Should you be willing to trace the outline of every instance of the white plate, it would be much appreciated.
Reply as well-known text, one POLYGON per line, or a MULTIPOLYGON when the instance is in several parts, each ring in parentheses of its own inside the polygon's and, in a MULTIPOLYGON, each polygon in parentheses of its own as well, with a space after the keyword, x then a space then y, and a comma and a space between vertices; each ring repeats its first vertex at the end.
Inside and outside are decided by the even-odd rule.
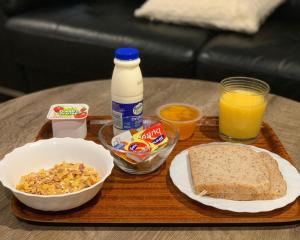
MULTIPOLYGON (((283 207, 294 201, 300 194, 300 176, 296 168, 292 165, 286 160, 276 154, 263 149, 252 146, 249 146, 254 150, 258 152, 264 151, 269 153, 278 162, 279 168, 287 184, 287 194, 283 197, 278 199, 272 200, 239 201, 220 199, 204 196, 202 197, 194 193, 188 158, 188 151, 186 150, 183 151, 176 156, 172 162, 170 168, 170 176, 173 182, 181 192, 185 194, 192 199, 206 205, 214 207, 219 209, 232 211, 237 212, 252 212, 250 213, 270 211, 279 208, 283 207)), ((227 144, 225 143, 209 143, 212 144, 227 144)))

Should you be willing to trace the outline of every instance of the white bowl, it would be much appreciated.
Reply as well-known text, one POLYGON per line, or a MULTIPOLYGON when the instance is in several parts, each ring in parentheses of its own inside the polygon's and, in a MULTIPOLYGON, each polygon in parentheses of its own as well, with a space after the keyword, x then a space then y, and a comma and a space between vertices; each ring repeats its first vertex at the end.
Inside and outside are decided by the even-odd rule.
POLYGON ((110 152, 94 142, 81 139, 67 138, 54 138, 46 140, 42 140, 24 145, 24 146, 17 148, 10 153, 6 155, 0 163, 0 180, 5 188, 10 189, 16 198, 26 205, 32 208, 45 211, 58 211, 71 209, 79 206, 85 203, 94 197, 101 188, 106 178, 110 175, 114 165, 112 155, 111 157, 110 152), (16 186, 20 180, 21 176, 25 175, 31 172, 36 172, 43 168, 46 169, 54 167, 55 164, 63 162, 63 161, 67 162, 82 163, 86 164, 95 168, 100 173, 100 181, 93 185, 77 192, 69 193, 58 195, 36 195, 23 192, 16 189, 16 186))

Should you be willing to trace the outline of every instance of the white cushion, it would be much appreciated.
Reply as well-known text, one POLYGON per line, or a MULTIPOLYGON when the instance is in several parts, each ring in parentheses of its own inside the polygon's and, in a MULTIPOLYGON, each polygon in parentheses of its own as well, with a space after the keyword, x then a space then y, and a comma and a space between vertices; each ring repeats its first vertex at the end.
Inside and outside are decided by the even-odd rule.
POLYGON ((258 31, 261 24, 272 11, 285 0, 147 0, 140 8, 135 10, 135 17, 145 17, 151 20, 159 20, 165 22, 180 24, 189 24, 191 25, 217 28, 226 30, 230 30, 249 33, 255 33, 258 31))

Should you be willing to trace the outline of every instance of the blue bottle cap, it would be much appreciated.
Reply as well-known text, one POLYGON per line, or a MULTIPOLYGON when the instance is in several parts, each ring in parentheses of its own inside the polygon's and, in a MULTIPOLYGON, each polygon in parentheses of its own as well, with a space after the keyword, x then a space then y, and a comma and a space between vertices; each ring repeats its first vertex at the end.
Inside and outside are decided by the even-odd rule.
POLYGON ((139 58, 139 53, 138 49, 134 48, 118 48, 117 50, 116 48, 115 54, 115 58, 119 59, 120 60, 134 60, 139 58))

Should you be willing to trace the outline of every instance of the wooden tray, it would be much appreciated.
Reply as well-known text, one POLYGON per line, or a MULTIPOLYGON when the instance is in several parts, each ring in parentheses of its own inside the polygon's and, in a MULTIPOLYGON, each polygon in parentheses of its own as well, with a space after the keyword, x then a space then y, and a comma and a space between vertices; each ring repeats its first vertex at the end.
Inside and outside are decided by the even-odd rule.
MULTIPOLYGON (((123 224, 134 224, 169 225, 173 224, 180 225, 221 224, 233 224, 284 223, 300 221, 300 198, 286 207, 265 213, 236 213, 220 210, 210 207, 201 204, 188 198, 177 189, 172 182, 169 176, 169 167, 171 162, 175 155, 188 147, 202 143, 207 143, 217 141, 221 141, 218 136, 218 119, 214 117, 207 117, 192 137, 187 141, 179 141, 163 166, 153 173, 146 175, 130 175, 115 167, 112 174, 104 184, 102 189, 96 197, 84 205, 72 210, 54 213, 35 210, 28 207, 19 202, 16 198, 13 198, 11 203, 12 211, 18 218, 25 220, 36 222, 61 223, 66 223, 70 224, 79 223, 123 224)), ((264 123, 258 139, 254 145, 267 149, 280 155, 287 160, 292 161, 280 141, 270 126, 264 123)), ((108 115, 101 117, 88 117, 88 132, 87 139, 92 140, 99 143, 97 136, 99 129, 105 120, 109 119, 108 115)), ((37 136, 37 140, 51 138, 52 134, 51 123, 47 122, 42 128, 37 136)))

